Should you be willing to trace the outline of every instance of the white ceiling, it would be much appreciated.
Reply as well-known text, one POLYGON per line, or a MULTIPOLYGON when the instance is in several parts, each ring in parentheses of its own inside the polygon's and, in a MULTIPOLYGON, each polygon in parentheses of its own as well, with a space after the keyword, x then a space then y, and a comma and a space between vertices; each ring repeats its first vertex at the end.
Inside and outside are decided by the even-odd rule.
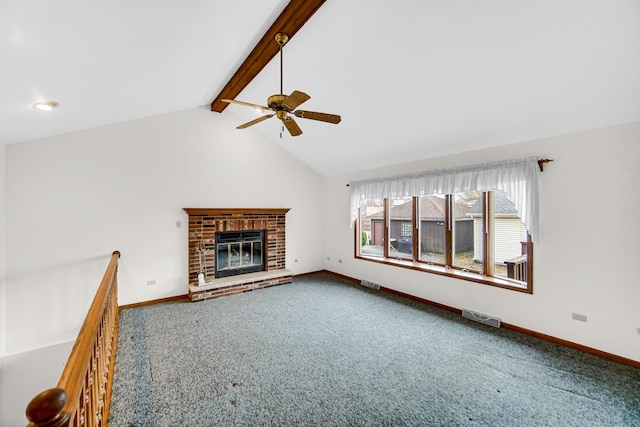
MULTIPOLYGON (((640 0, 422 0, 328 0, 284 49, 284 93, 297 89, 312 95, 301 109, 341 114, 342 123, 335 125, 297 118, 304 135, 279 139, 279 120, 271 119, 240 132, 260 132, 320 173, 330 175, 452 153, 640 120, 640 0)), ((286 4, 285 0, 184 1, 150 0, 96 2, 83 0, 3 0, 0 4, 0 143, 16 143, 123 121, 210 104, 286 4), (61 103, 58 109, 46 113, 33 110, 33 102, 52 99, 61 103)), ((279 92, 279 62, 276 57, 236 99, 264 105, 268 96, 279 92)), ((230 105, 223 114, 235 114, 239 124, 257 117, 253 109, 230 105)))

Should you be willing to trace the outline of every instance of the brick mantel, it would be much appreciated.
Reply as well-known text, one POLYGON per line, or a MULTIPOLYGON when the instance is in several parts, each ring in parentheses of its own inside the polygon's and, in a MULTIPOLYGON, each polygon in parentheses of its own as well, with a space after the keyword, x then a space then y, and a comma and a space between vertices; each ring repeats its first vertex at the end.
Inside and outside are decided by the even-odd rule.
MULTIPOLYGON (((225 231, 236 231, 265 230, 266 261, 265 259, 265 272, 285 271, 286 248, 285 243, 285 216, 290 208, 186 208, 182 209, 189 215, 188 251, 189 257, 189 289, 198 287, 198 275, 200 271, 200 252, 204 249, 204 268, 208 280, 218 280, 214 277, 215 267, 215 233, 225 231)), ((292 280, 289 273, 288 281, 292 280)))

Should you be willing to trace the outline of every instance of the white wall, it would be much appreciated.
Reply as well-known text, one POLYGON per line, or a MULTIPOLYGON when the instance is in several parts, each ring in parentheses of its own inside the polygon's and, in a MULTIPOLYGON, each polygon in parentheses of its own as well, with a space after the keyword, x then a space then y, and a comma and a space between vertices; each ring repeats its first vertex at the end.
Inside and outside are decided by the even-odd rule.
POLYGON ((74 339, 113 250, 121 251, 119 274, 120 305, 187 293, 187 216, 182 207, 291 207, 287 217, 287 267, 295 274, 322 269, 322 245, 318 242, 322 220, 322 177, 252 130, 237 131, 234 116, 215 114, 201 107, 165 115, 158 116, 7 147, 7 324, 6 353, 11 354, 74 339), (156 280, 156 286, 146 286, 147 280, 156 280), (182 221, 182 228, 176 228, 176 221, 182 221))
POLYGON ((0 144, 0 360, 5 352, 6 346, 6 149, 4 144, 0 144))
POLYGON ((640 325, 640 274, 637 268, 640 252, 639 240, 640 232, 640 192, 637 188, 640 178, 640 122, 620 126, 520 143, 489 149, 387 167, 325 179, 325 268, 354 278, 375 280, 384 286, 458 308, 467 308, 499 317, 505 322, 635 360, 640 362, 640 336, 636 332, 640 325), (353 232, 349 223, 349 192, 345 184, 353 180, 480 163, 497 160, 525 157, 535 155, 554 159, 540 176, 541 228, 541 243, 534 246, 534 294, 530 295, 465 281, 354 259, 353 254, 353 232), (582 323, 571 319, 572 312, 588 315, 588 323, 582 323))
POLYGON ((0 151, 0 168, 6 164, 6 201, 2 194, 4 174, 0 174, 0 234, 6 210, 6 267, 0 243, 0 284, 6 270, 6 289, 0 286, 0 334, 0 356, 73 340, 113 250, 120 250, 120 305, 187 293, 187 218, 183 207, 291 207, 287 217, 287 267, 297 274, 324 268, 353 277, 377 280, 386 286, 458 308, 467 308, 499 316, 505 322, 640 361, 640 336, 635 332, 640 325, 640 283, 635 268, 640 252, 638 248, 640 193, 634 188, 640 177, 640 123, 544 139, 332 177, 322 178, 252 130, 237 131, 232 116, 212 113, 204 109, 194 109, 6 147, 0 151), (353 259, 353 232, 349 223, 349 192, 345 184, 351 180, 520 157, 531 155, 554 158, 541 175, 541 243, 534 247, 534 295, 529 295, 473 283, 353 259), (587 324, 571 320, 571 311, 589 316, 587 324), (258 172, 266 164, 271 172, 258 172), (155 287, 145 284, 156 279, 155 287))

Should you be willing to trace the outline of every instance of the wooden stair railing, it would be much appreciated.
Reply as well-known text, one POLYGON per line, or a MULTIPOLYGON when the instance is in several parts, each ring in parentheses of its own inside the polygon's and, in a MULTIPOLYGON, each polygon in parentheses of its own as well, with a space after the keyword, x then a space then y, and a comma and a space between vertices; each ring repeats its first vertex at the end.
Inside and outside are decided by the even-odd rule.
POLYGON ((99 287, 56 387, 44 391, 33 398, 26 408, 26 415, 29 422, 28 427, 108 426, 108 420, 118 327, 117 278, 117 270, 120 252, 114 251, 99 287))

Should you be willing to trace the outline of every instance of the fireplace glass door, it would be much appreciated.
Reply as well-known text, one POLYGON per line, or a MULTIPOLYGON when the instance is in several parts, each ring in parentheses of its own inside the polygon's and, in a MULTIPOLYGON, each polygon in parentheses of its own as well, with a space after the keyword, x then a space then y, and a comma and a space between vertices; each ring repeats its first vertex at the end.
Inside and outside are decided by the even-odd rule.
POLYGON ((264 270, 264 256, 263 258, 264 235, 264 231, 251 231, 249 232, 226 232, 216 233, 216 277, 222 277, 264 270))

